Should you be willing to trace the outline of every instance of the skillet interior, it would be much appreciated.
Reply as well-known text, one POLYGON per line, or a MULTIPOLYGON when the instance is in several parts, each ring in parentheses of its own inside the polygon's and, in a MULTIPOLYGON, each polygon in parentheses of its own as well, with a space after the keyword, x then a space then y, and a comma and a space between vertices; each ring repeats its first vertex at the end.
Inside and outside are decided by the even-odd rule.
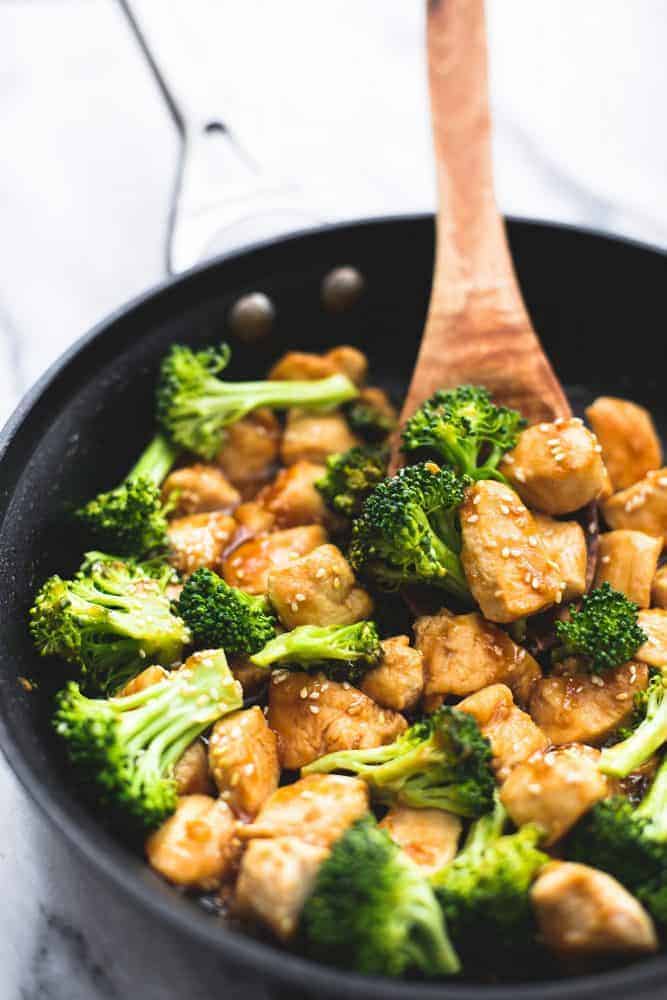
MULTIPOLYGON (((118 313, 75 346, 28 396, 4 430, 0 447, 0 650, 0 737, 11 763, 37 801, 91 861, 152 910, 201 941, 215 944, 224 960, 243 967, 261 965, 267 977, 286 984, 309 982, 308 992, 329 996, 401 998, 520 998, 620 996, 651 996, 667 970, 667 957, 589 979, 504 987, 395 985, 332 972, 227 931, 164 885, 131 853, 106 834, 91 815, 79 805, 64 775, 45 720, 50 678, 33 654, 24 624, 35 587, 49 572, 73 570, 80 553, 79 543, 67 529, 63 509, 122 478, 151 429, 153 383, 157 360, 172 341, 204 343, 224 338, 227 311, 239 295, 252 290, 267 291, 279 309, 276 327, 268 341, 251 347, 235 344, 230 377, 258 377, 285 348, 319 349, 343 341, 357 344, 369 354, 372 376, 399 396, 410 374, 427 305, 433 246, 432 219, 420 216, 337 227, 250 250, 203 267, 118 313), (355 264, 367 279, 363 301, 349 313, 336 316, 325 314, 318 298, 321 279, 332 266, 355 264), (39 693, 28 694, 16 681, 19 675, 40 678, 39 693)), ((655 251, 571 229, 513 222, 509 231, 522 285, 536 326, 577 407, 600 391, 630 396, 651 408, 664 432, 667 428, 667 405, 660 383, 665 338, 659 329, 667 257, 655 251)))

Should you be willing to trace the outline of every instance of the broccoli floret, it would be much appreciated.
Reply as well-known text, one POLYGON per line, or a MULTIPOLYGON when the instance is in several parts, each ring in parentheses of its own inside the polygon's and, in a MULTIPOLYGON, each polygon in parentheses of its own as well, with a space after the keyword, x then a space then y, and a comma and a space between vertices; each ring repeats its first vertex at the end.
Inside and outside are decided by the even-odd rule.
POLYGON ((321 410, 334 408, 358 396, 358 390, 347 376, 338 374, 316 381, 270 381, 234 383, 222 381, 218 376, 230 360, 230 348, 224 344, 220 347, 196 351, 184 345, 175 345, 163 360, 157 394, 157 414, 162 427, 174 442, 208 460, 214 460, 223 444, 225 428, 259 407, 286 409, 292 406, 321 410))
POLYGON ((606 582, 583 597, 580 610, 571 610, 569 620, 556 621, 555 630, 559 643, 552 653, 553 660, 557 661, 569 656, 581 657, 591 671, 601 673, 627 662, 648 637, 638 624, 638 606, 606 582))
POLYGON ((634 808, 628 799, 619 795, 597 803, 578 823, 569 836, 567 844, 567 856, 574 860, 593 865, 611 874, 642 901, 661 924, 667 924, 667 759, 661 765, 647 794, 638 807, 634 808))
POLYGON ((348 518, 359 516, 364 501, 376 486, 384 480, 387 474, 388 454, 387 449, 356 446, 343 453, 331 455, 327 458, 325 475, 314 484, 331 508, 336 512, 348 518))
POLYGON ((644 695, 639 701, 645 704, 644 716, 637 726, 626 738, 615 744, 602 750, 600 760, 600 769, 606 774, 616 777, 625 777, 646 762, 667 740, 667 701, 664 676, 656 673, 651 679, 644 695))
POLYGON ((468 480, 460 478, 451 469, 440 469, 435 463, 427 462, 402 469, 394 476, 381 482, 364 502, 360 516, 354 521, 349 556, 353 567, 370 578, 383 589, 394 590, 403 585, 420 583, 433 585, 448 591, 459 600, 469 601, 470 595, 460 558, 461 539, 457 511, 463 500, 468 480))
POLYGON ((97 543, 104 548, 119 554, 141 558, 152 552, 163 550, 167 544, 167 514, 171 504, 164 504, 161 497, 160 486, 170 470, 177 456, 177 450, 161 435, 157 435, 122 484, 110 491, 100 494, 76 511, 75 516, 97 543))
POLYGON ((398 976, 408 971, 417 971, 427 976, 450 975, 459 972, 460 964, 448 938, 446 926, 431 887, 412 860, 399 849, 384 831, 378 828, 373 817, 368 815, 353 824, 334 845, 330 855, 320 867, 314 888, 302 911, 300 929, 305 951, 310 956, 330 964, 354 969, 362 973, 398 976))
POLYGON ((177 791, 172 769, 187 747, 222 715, 242 707, 242 689, 229 670, 223 651, 218 650, 196 655, 181 670, 173 672, 162 681, 130 696, 95 699, 86 697, 74 681, 58 694, 54 724, 55 730, 65 741, 69 758, 89 785, 114 824, 139 832, 155 828, 174 811, 177 803, 177 791))
POLYGON ((476 820, 471 827, 463 848, 454 860, 430 879, 444 912, 447 924, 456 946, 464 958, 479 956, 480 941, 484 941, 484 962, 495 967, 503 966, 514 958, 520 949, 529 950, 534 947, 535 927, 529 892, 531 885, 539 871, 551 859, 537 847, 543 834, 538 827, 528 824, 515 833, 503 835, 507 813, 497 798, 494 811, 476 820))
POLYGON ((153 663, 168 666, 179 660, 190 635, 184 622, 172 612, 166 589, 172 573, 166 568, 160 577, 156 577, 153 567, 98 553, 88 553, 80 570, 73 580, 64 580, 56 575, 47 580, 38 593, 30 613, 30 629, 35 646, 41 655, 56 655, 80 667, 85 688, 91 692, 113 692, 145 666, 153 663))
POLYGON ((342 670, 329 676, 340 676, 354 683, 370 668, 378 664, 383 656, 377 626, 371 621, 363 621, 352 625, 332 626, 301 626, 275 637, 262 649, 250 658, 252 663, 260 667, 284 666, 288 665, 307 670, 314 666, 325 669, 332 664, 344 665, 342 670))
POLYGON ((276 635, 276 620, 266 596, 253 596, 229 585, 219 576, 207 568, 199 568, 185 583, 178 602, 178 612, 189 628, 196 644, 204 648, 222 648, 229 654, 245 653, 250 654, 258 652, 276 635))
POLYGON ((333 752, 302 768, 302 774, 338 771, 352 772, 367 782, 373 795, 378 801, 390 804, 396 802, 416 808, 438 808, 468 817, 479 817, 493 808, 495 783, 491 767, 491 751, 489 741, 481 734, 477 722, 469 715, 448 706, 444 706, 430 716, 414 724, 393 743, 374 748, 333 752))
POLYGON ((358 400, 349 404, 346 408, 346 415, 349 426, 353 432, 369 443, 378 443, 383 441, 396 429, 397 421, 392 415, 374 405, 367 400, 358 400))
POLYGON ((404 426, 401 446, 406 453, 425 451, 472 479, 493 479, 503 482, 507 480, 496 468, 504 454, 516 445, 519 432, 527 423, 516 410, 494 405, 487 390, 478 386, 464 385, 452 390, 439 390, 417 410, 404 426))

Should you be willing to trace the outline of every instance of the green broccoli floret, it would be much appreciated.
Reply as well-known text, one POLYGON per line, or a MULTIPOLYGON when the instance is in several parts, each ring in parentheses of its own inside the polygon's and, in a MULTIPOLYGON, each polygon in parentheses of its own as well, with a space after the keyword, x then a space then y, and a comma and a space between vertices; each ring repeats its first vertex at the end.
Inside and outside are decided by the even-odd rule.
POLYGON ((314 888, 302 911, 300 929, 305 952, 311 957, 336 966, 351 968, 363 973, 399 976, 408 971, 419 972, 427 976, 451 975, 459 972, 460 964, 448 938, 446 926, 431 887, 412 860, 379 828, 371 814, 356 821, 334 845, 330 855, 320 867, 314 888))
POLYGON ((370 620, 349 625, 333 626, 301 626, 277 636, 268 642, 266 646, 250 658, 252 663, 260 667, 293 666, 299 669, 320 668, 325 670, 333 664, 340 664, 343 669, 329 675, 335 679, 338 675, 354 683, 370 668, 378 664, 382 658, 382 649, 376 624, 370 620))
POLYGON ((160 577, 156 577, 153 567, 131 561, 125 561, 100 553, 88 553, 80 570, 73 580, 64 580, 56 575, 48 579, 38 593, 30 613, 30 629, 35 646, 41 655, 57 655, 81 668, 85 688, 91 692, 114 692, 147 664, 158 664, 168 666, 179 660, 190 635, 184 622, 172 612, 166 589, 172 573, 166 568, 160 577))
POLYGON ((167 544, 167 515, 170 505, 162 502, 160 487, 177 457, 177 450, 161 435, 157 435, 122 484, 108 492, 100 494, 76 511, 75 516, 97 543, 105 548, 120 554, 141 558, 152 552, 163 550, 167 544))
POLYGON ((137 832, 150 830, 164 821, 176 808, 177 790, 173 775, 174 766, 186 748, 222 715, 242 707, 242 687, 233 677, 221 650, 194 655, 183 668, 170 674, 162 681, 130 696, 94 699, 84 696, 74 681, 58 694, 54 724, 55 730, 65 741, 69 758, 93 790, 96 798, 107 811, 112 822, 137 832))
POLYGON ((178 602, 178 612, 190 630, 196 644, 204 648, 223 648, 229 655, 241 653, 251 654, 260 651, 276 634, 276 618, 266 597, 251 595, 229 585, 219 576, 207 568, 199 568, 185 583, 178 602))
POLYGON ((570 656, 579 656, 592 672, 601 673, 627 662, 648 638, 638 623, 638 606, 606 582, 602 586, 591 591, 583 599, 579 610, 571 609, 569 619, 556 622, 555 629, 559 643, 552 653, 552 660, 557 661, 570 656))
POLYGON ((493 808, 495 783, 491 767, 491 751, 489 742, 481 733, 474 717, 449 706, 444 706, 430 716, 414 724, 393 743, 374 748, 333 752, 302 768, 302 774, 338 771, 352 772, 367 782, 373 795, 378 801, 390 804, 396 802, 416 808, 438 808, 468 817, 479 817, 493 808))
POLYGON ((398 422, 390 413, 375 406, 367 400, 360 399, 349 404, 345 411, 347 420, 351 430, 365 441, 374 444, 384 441, 396 428, 398 422))
POLYGON ((635 809, 628 799, 620 795, 598 802, 578 823, 568 837, 566 854, 574 860, 593 865, 611 874, 646 905, 656 920, 667 926, 667 759, 661 765, 647 794, 635 809))
POLYGON ((484 942, 484 963, 495 967, 504 966, 514 958, 521 949, 528 951, 534 947, 535 927, 529 892, 532 883, 540 869, 551 859, 537 847, 543 835, 538 827, 528 824, 515 833, 503 835, 507 813, 497 798, 494 811, 476 820, 471 827, 463 848, 454 860, 430 879, 444 912, 447 924, 456 946, 466 961, 479 956, 480 941, 484 942))
POLYGON ((426 451, 462 474, 478 480, 491 479, 507 482, 497 468, 504 454, 516 445, 519 432, 527 424, 517 411, 494 405, 487 390, 478 386, 464 385, 452 390, 439 390, 418 409, 405 425, 402 435, 402 448, 406 453, 426 451))
POLYGON ((173 441, 207 460, 214 460, 223 444, 225 428, 261 406, 279 409, 294 407, 322 410, 334 408, 358 396, 358 390, 347 376, 338 374, 316 381, 270 381, 233 383, 222 381, 218 376, 227 366, 231 355, 228 345, 224 344, 219 347, 196 351, 184 345, 175 345, 163 360, 157 394, 157 413, 160 424, 173 441))
POLYGON ((343 453, 329 456, 326 463, 326 473, 315 484, 329 506, 336 512, 348 518, 359 516, 364 501, 376 486, 384 480, 387 474, 388 460, 387 449, 367 447, 354 447, 343 453))
POLYGON ((606 774, 617 777, 625 777, 646 762, 667 740, 667 712, 666 681, 662 674, 655 674, 651 679, 644 695, 640 700, 645 704, 644 716, 637 726, 626 738, 615 744, 602 750, 600 760, 600 769, 606 774))
POLYGON ((353 567, 370 578, 383 589, 392 590, 408 584, 428 584, 444 589, 460 600, 470 601, 470 594, 460 558, 461 539, 457 511, 463 500, 468 481, 459 477, 451 469, 441 469, 434 463, 427 462, 401 469, 395 476, 380 483, 364 502, 360 516, 354 521, 349 556, 353 567))

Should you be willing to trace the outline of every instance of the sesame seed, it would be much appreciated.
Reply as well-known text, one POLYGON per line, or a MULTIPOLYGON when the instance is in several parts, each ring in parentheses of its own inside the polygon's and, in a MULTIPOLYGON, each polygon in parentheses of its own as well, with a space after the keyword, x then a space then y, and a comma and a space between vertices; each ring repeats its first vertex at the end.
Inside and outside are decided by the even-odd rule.
POLYGON ((602 678, 596 675, 595 675, 591 677, 591 683, 595 685, 595 686, 602 687, 604 686, 604 682, 602 678))
POLYGON ((605 565, 610 563, 612 558, 608 555, 606 555, 601 557, 601 563, 605 564, 605 565))
POLYGON ((554 426, 557 427, 561 427, 567 422, 564 418, 560 417, 554 422, 554 426))
POLYGON ((571 419, 570 423, 575 425, 582 426, 583 424, 583 419, 578 417, 576 417, 571 419))
POLYGON ((310 705, 309 707, 310 711, 313 715, 317 715, 318 714, 320 710, 318 706, 314 705, 310 705))
POLYGON ((253 774, 255 769, 254 763, 250 762, 244 766, 243 770, 245 774, 249 776, 253 774))
POLYGON ((504 547, 501 551, 501 556, 504 558, 508 558, 510 554, 510 550, 508 547, 504 547))
POLYGON ((515 478, 519 483, 525 483, 526 479, 526 474, 522 469, 518 468, 515 471, 515 478))
POLYGON ((467 518, 467 522, 470 523, 474 523, 478 521, 480 517, 476 514, 472 514, 467 518))
POLYGON ((557 438, 552 438, 547 441, 548 446, 559 446, 560 444, 560 438, 556 437, 557 438))
POLYGON ((326 569, 325 571, 324 567, 320 567, 317 571, 315 575, 316 579, 320 579, 324 578, 326 574, 326 569))
POLYGON ((540 588, 541 583, 538 577, 534 576, 531 582, 531 585, 532 589, 537 590, 540 588))
POLYGON ((296 601, 301 603, 305 601, 307 596, 300 592, 295 595, 295 599, 296 601))
POLYGON ((315 700, 319 699, 320 695, 320 691, 318 690, 313 690, 310 694, 310 698, 311 700, 315 700))
POLYGON ((616 700, 619 701, 624 701, 628 699, 628 694, 625 692, 621 692, 616 695, 616 700))
POLYGON ((300 691, 300 698, 305 700, 308 696, 308 689, 304 686, 300 691))
POLYGON ((541 423, 539 426, 539 430, 545 433, 549 432, 551 428, 551 424, 544 422, 546 423, 541 423))
POLYGON ((473 497, 472 502, 474 506, 478 505, 481 501, 481 497, 478 493, 473 497))
POLYGON ((657 479, 657 481, 658 485, 662 487, 667 487, 667 477, 663 476, 662 476, 657 479))
POLYGON ((509 551, 513 557, 518 558, 521 554, 521 550, 518 548, 513 548, 509 551))
POLYGON ((510 454, 506 454, 504 457, 504 461, 508 464, 514 464, 515 460, 513 456, 510 454))
POLYGON ((531 794, 535 795, 539 795, 542 790, 542 785, 536 782, 532 782, 527 785, 527 789, 531 794))
POLYGON ((530 584, 532 583, 532 577, 531 573, 526 573, 524 580, 525 583, 530 584))
POLYGON ((536 547, 538 543, 538 539, 536 535, 532 535, 528 537, 528 544, 532 547, 536 547))
POLYGON ((597 529, 595 522, 591 522, 588 526, 588 532, 592 535, 596 533, 597 529))
POLYGON ((333 581, 333 585, 334 589, 339 589, 341 585, 340 577, 336 576, 335 576, 333 581))
POLYGON ((505 504, 501 504, 500 509, 502 514, 505 515, 509 515, 510 512, 510 508, 505 504))
POLYGON ((595 453, 599 453, 598 454, 602 452, 602 447, 600 444, 596 444, 593 449, 595 453))
POLYGON ((295 613, 299 611, 299 605, 297 601, 293 600, 290 604, 291 611, 295 612, 295 613))

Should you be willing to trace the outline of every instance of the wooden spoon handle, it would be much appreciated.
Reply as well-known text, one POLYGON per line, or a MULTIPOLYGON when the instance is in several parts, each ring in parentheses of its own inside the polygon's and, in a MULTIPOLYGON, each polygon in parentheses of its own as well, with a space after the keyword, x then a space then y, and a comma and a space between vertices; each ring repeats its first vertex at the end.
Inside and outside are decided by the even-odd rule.
POLYGON ((570 407, 533 330, 516 278, 502 220, 496 205, 493 184, 484 5, 483 0, 430 0, 428 7, 428 66, 439 199, 435 269, 428 316, 413 380, 402 412, 405 420, 438 386, 447 388, 471 381, 488 386, 498 402, 517 407, 532 422, 570 415, 570 407))

